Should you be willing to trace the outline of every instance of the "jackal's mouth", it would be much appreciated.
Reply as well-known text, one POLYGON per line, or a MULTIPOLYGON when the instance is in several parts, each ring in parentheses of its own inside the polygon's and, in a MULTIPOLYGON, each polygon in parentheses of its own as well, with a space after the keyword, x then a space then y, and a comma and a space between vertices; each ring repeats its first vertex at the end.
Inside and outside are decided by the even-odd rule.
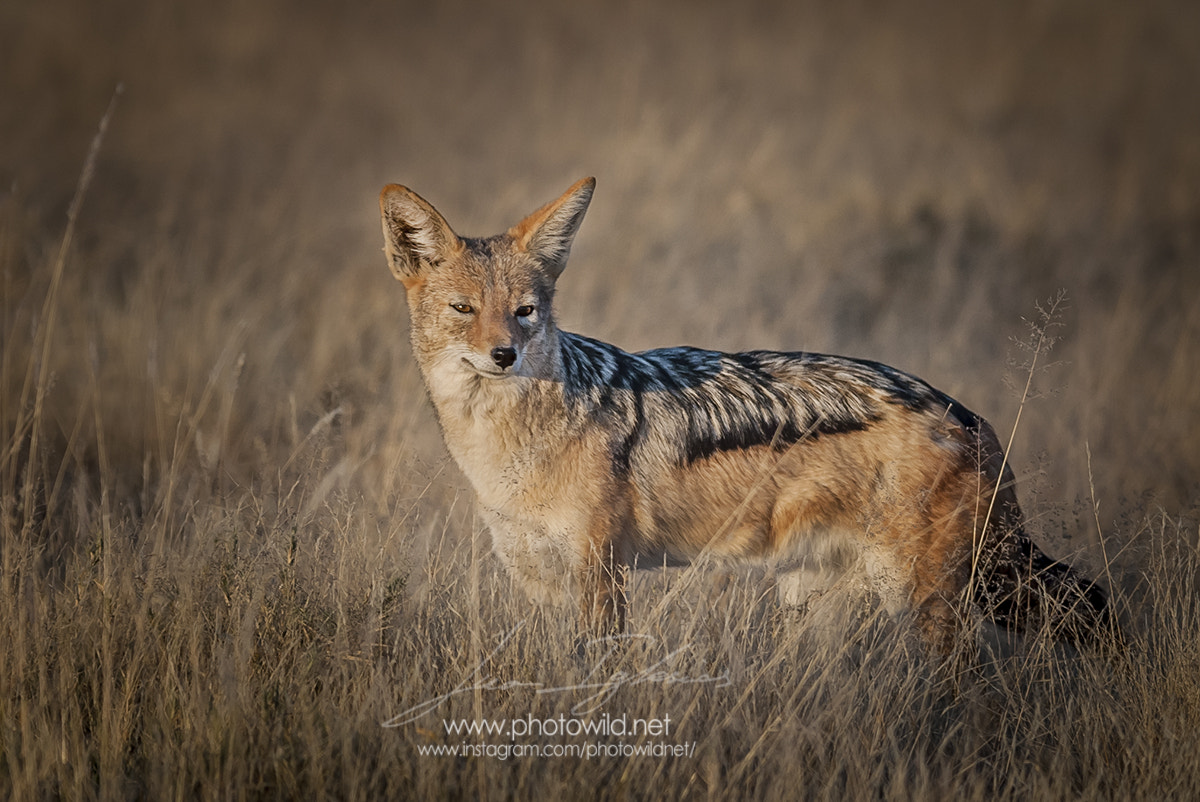
POLYGON ((482 368, 473 363, 470 359, 463 357, 462 361, 469 367, 472 372, 484 378, 493 379, 502 379, 514 375, 513 369, 482 368))

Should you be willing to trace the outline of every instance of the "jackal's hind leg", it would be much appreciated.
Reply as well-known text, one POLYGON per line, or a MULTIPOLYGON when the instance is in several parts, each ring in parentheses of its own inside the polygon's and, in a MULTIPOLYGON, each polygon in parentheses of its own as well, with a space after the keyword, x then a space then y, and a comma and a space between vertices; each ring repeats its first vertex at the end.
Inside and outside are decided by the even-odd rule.
POLYGON ((780 573, 776 579, 777 598, 781 606, 794 609, 800 612, 805 612, 819 601, 836 583, 836 578, 829 571, 813 566, 805 566, 780 573))

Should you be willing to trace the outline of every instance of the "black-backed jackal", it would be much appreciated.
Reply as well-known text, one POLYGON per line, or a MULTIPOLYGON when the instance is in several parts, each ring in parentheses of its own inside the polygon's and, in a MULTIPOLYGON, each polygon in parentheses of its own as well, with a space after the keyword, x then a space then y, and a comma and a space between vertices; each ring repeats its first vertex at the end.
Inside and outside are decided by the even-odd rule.
POLYGON ((803 570, 823 548, 854 548, 883 603, 892 611, 910 610, 929 645, 947 653, 966 603, 976 603, 999 623, 1024 627, 1041 623, 1047 610, 1069 638, 1090 640, 1106 617, 1106 594, 1064 565, 1050 560, 1026 537, 1009 467, 991 425, 917 377, 875 362, 819 354, 760 351, 725 353, 682 347, 632 353, 555 327, 554 290, 594 190, 589 177, 499 236, 460 238, 433 206, 404 186, 388 185, 380 196, 386 255, 392 272, 406 287, 412 343, 449 450, 476 490, 498 556, 534 597, 557 596, 575 578, 587 626, 603 631, 624 627, 626 574, 630 567, 685 563, 702 554, 735 559, 766 558, 803 570))

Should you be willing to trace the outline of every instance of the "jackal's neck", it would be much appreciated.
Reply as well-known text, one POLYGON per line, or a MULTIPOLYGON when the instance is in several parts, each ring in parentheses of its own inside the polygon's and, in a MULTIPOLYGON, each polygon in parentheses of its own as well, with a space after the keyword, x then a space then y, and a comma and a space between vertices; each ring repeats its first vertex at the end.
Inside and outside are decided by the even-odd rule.
POLYGON ((421 364, 448 450, 487 507, 503 509, 514 491, 513 481, 537 483, 547 479, 563 448, 572 443, 576 420, 563 390, 561 348, 556 341, 554 350, 539 355, 536 375, 525 375, 524 371, 500 379, 480 375, 459 357, 436 359, 421 364))

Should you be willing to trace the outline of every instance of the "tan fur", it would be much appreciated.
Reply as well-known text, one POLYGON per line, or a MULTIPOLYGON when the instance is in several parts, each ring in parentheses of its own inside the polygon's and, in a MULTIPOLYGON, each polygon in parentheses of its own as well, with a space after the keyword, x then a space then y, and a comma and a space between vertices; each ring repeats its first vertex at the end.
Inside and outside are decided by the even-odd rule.
MULTIPOLYGON (((853 430, 800 437, 785 448, 774 442, 718 448, 690 461, 677 455, 659 417, 636 422, 628 405, 606 411, 569 397, 559 332, 553 323, 553 291, 595 183, 586 178, 497 238, 463 241, 428 203, 403 186, 388 185, 380 198, 388 263, 407 289, 414 348, 449 449, 475 489, 499 558, 535 598, 555 598, 574 577, 586 626, 601 630, 624 626, 624 579, 629 566, 688 562, 700 556, 791 561, 805 570, 824 553, 847 549, 860 555, 880 597, 891 610, 911 610, 930 645, 948 650, 978 558, 1016 536, 1022 522, 1011 480, 993 431, 984 421, 975 429, 962 425, 947 405, 908 408, 881 391, 847 378, 845 387, 876 413, 853 430), (618 465, 620 445, 636 436, 639 450, 618 465)), ((813 395, 830 389, 797 369, 797 377, 773 380, 813 395)))

